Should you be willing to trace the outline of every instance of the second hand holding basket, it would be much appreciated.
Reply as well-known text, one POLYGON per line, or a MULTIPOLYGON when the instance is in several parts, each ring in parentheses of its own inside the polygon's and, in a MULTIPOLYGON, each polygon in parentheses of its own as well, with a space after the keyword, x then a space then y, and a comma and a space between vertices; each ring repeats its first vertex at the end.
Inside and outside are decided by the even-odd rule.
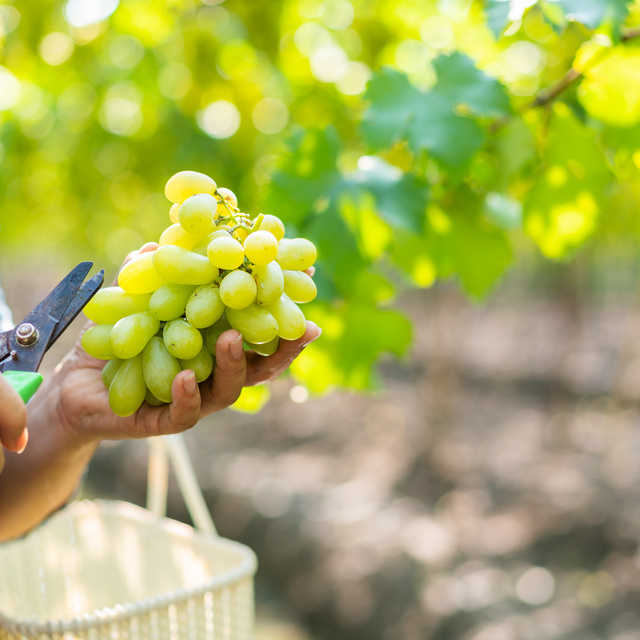
POLYGON ((223 640, 251 640, 254 628, 253 578, 257 565, 255 555, 247 546, 218 537, 200 489, 182 436, 178 434, 150 439, 147 510, 125 502, 100 500, 73 502, 25 537, 0 546, 0 640, 223 640), (173 465, 178 484, 192 519, 199 531, 185 524, 163 517, 167 500, 168 455, 173 465))

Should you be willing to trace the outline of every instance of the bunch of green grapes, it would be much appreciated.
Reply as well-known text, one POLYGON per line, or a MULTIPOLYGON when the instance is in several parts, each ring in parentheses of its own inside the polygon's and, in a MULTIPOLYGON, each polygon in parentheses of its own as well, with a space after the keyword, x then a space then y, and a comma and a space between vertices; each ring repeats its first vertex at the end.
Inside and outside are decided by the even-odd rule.
POLYGON ((87 330, 82 337, 82 346, 90 356, 108 360, 103 370, 103 381, 108 388, 110 408, 119 416, 132 415, 145 401, 154 406, 172 402, 171 385, 176 375, 183 369, 193 370, 199 383, 205 380, 213 373, 216 341, 225 330, 232 328, 241 332, 246 347, 265 357, 275 353, 280 339, 296 340, 306 332, 306 319, 297 304, 314 300, 317 288, 307 272, 317 257, 315 245, 305 238, 286 239, 284 225, 277 216, 260 214, 253 219, 239 209, 236 196, 227 188, 218 188, 213 178, 201 173, 183 170, 171 177, 165 186, 165 194, 173 204, 170 210, 171 225, 162 233, 157 250, 139 254, 123 266, 118 277, 118 286, 101 289, 86 306, 84 312, 96 325, 87 330))

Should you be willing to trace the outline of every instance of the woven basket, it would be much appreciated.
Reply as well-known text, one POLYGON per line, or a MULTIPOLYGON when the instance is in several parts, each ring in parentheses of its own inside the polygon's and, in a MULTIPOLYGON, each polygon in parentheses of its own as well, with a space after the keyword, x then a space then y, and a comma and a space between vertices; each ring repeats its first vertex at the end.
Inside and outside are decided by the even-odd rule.
POLYGON ((107 501, 73 502, 25 537, 0 546, 0 640, 52 639, 63 640, 247 640, 252 638, 254 622, 253 577, 257 566, 255 555, 246 546, 218 537, 208 515, 201 510, 204 503, 200 491, 194 492, 195 475, 189 463, 185 466, 186 449, 179 435, 153 439, 148 503, 166 504, 166 448, 167 444, 181 489, 193 518, 207 533, 125 502, 107 501))

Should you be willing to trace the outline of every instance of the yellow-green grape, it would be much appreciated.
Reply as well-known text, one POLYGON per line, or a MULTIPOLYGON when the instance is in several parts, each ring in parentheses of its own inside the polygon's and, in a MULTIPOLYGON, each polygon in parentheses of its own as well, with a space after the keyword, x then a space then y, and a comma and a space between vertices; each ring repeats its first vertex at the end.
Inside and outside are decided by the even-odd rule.
POLYGON ((177 246, 165 245, 153 252, 153 263, 156 270, 166 282, 178 284, 205 284, 214 280, 219 275, 219 271, 207 258, 177 246))
POLYGON ((238 208, 238 201, 236 195, 229 189, 225 187, 219 187, 217 191, 217 195, 219 195, 225 201, 230 204, 234 208, 238 208))
POLYGON ((257 291, 256 282, 250 274, 244 271, 238 270, 229 272, 221 281, 219 291, 222 302, 228 307, 232 309, 242 309, 250 305, 255 300, 257 291))
POLYGON ((196 377, 196 381, 199 383, 207 379, 212 373, 214 365, 214 359, 210 352, 206 348, 202 348, 198 354, 194 358, 188 359, 180 359, 179 362, 183 370, 189 369, 193 371, 196 377))
POLYGON ((203 338, 201 332, 183 319, 177 319, 167 323, 163 330, 163 338, 165 346, 170 354, 180 359, 189 359, 194 357, 201 351, 203 344, 203 338))
POLYGON ((147 390, 145 396, 144 402, 154 407, 159 406, 166 404, 166 403, 159 399, 148 389, 147 390))
POLYGON ((312 301, 317 296, 317 288, 312 278, 303 271, 283 270, 284 284, 284 291, 290 299, 297 303, 304 303, 312 301))
POLYGON ((222 229, 218 229, 212 232, 203 237, 192 249, 193 252, 208 257, 208 247, 211 241, 216 238, 221 237, 231 237, 230 233, 226 230, 222 229))
POLYGON ((174 378, 182 370, 177 358, 170 353, 165 346, 162 338, 154 336, 149 340, 142 353, 142 359, 143 373, 146 385, 153 395, 163 402, 169 403, 172 401, 171 388, 174 378))
POLYGON ((114 324, 122 318, 131 314, 148 310, 151 294, 131 294, 126 292, 119 286, 101 288, 85 306, 83 310, 85 315, 92 321, 98 324, 114 324))
POLYGON ((269 231, 260 229, 248 235, 244 242, 244 252, 247 258, 254 264, 260 266, 266 265, 275 259, 278 253, 278 241, 274 235, 269 231))
POLYGON ((110 340, 110 335, 114 325, 108 324, 92 326, 84 332, 81 339, 81 343, 84 350, 92 357, 103 360, 110 360, 116 358, 111 347, 110 340))
POLYGON ((211 354, 215 356, 217 340, 222 333, 233 328, 225 316, 222 316, 218 321, 208 328, 206 329, 204 341, 206 347, 211 354))
POLYGON ((276 352, 279 345, 280 338, 277 336, 272 340, 263 344, 257 344, 249 342, 246 343, 248 347, 259 355, 266 356, 271 355, 276 352))
POLYGON ((279 241, 283 239, 285 234, 285 227, 282 221, 277 217, 273 215, 269 214, 263 214, 263 219, 260 225, 259 230, 265 230, 271 232, 276 238, 279 241))
POLYGON ((147 388, 144 379, 142 365, 142 359, 139 355, 124 361, 115 375, 109 387, 109 393, 108 395, 110 407, 115 414, 121 417, 125 417, 134 414, 144 402, 147 388))
POLYGON ((114 325, 110 335, 110 341, 111 347, 115 356, 122 359, 129 359, 139 354, 144 348, 147 343, 158 331, 160 327, 160 321, 148 312, 142 312, 133 314, 121 319, 114 325))
POLYGON ((107 362, 103 368, 102 373, 102 380, 104 384, 107 389, 109 388, 116 374, 122 365, 125 361, 121 359, 115 358, 107 362))
POLYGON ((233 237, 237 239, 241 244, 245 244, 244 243, 246 239, 249 234, 249 230, 246 229, 242 227, 239 227, 233 231, 233 237))
POLYGON ((283 272, 280 266, 275 260, 262 267, 254 268, 254 276, 257 286, 256 303, 262 306, 267 306, 276 302, 280 297, 284 291, 284 283, 283 272))
POLYGON ((149 312, 160 321, 169 321, 180 317, 184 314, 187 302, 189 298, 195 289, 197 285, 187 285, 168 283, 163 285, 152 294, 149 304, 149 312))
POLYGON ((306 328, 306 321, 303 313, 295 303, 284 293, 277 302, 269 307, 269 310, 276 320, 278 328, 277 333, 280 338, 287 340, 296 340, 304 335, 306 328))
POLYGON ((170 207, 169 215, 170 221, 174 224, 180 223, 179 222, 179 216, 180 204, 172 204, 171 209, 170 207))
POLYGON ((173 245, 190 250, 199 242, 202 236, 185 231, 183 227, 178 222, 166 228, 159 238, 159 245, 173 245))
POLYGON ((173 175, 166 184, 165 189, 165 195, 173 203, 181 204, 192 195, 205 193, 213 195, 216 190, 217 186, 214 180, 205 174, 193 171, 182 171, 173 175))
POLYGON ((230 236, 226 237, 215 237, 208 246, 208 257, 211 263, 220 269, 225 270, 230 270, 235 269, 242 265, 244 260, 244 251, 242 246, 237 240, 230 236))
POLYGON ((274 339, 278 333, 278 325, 273 315, 265 308, 261 307, 254 303, 243 309, 236 310, 230 308, 226 310, 226 316, 232 327, 241 333, 244 339, 248 342, 256 344, 266 343, 274 339))
POLYGON ((317 257, 317 251, 315 245, 305 238, 295 238, 293 239, 283 239, 279 242, 277 255, 276 259, 283 270, 299 270, 304 271, 314 264, 317 257))
POLYGON ((153 252, 146 252, 137 255, 124 265, 118 276, 118 284, 124 291, 134 294, 140 294, 151 293, 159 288, 163 283, 161 278, 153 266, 153 252))
POLYGON ((212 195, 204 193, 191 196, 184 201, 179 210, 179 224, 188 232, 194 234, 201 234, 207 232, 213 222, 216 211, 217 201, 212 195))
POLYGON ((215 284, 208 284, 197 287, 191 295, 186 305, 185 313, 187 321, 197 328, 205 328, 210 326, 216 322, 222 315, 225 308, 220 296, 220 288, 215 284))

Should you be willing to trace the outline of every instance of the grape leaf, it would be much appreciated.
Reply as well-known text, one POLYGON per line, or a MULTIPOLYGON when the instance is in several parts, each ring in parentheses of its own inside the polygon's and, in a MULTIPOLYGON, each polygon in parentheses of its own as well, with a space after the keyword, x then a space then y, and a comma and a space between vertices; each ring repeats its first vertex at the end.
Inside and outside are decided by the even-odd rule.
POLYGON ((487 0, 485 4, 485 13, 488 26, 496 38, 500 36, 509 22, 509 15, 511 7, 511 3, 510 0, 487 0))
POLYGON ((465 166, 484 141, 484 131, 476 119, 480 117, 496 117, 510 112, 509 101, 503 88, 498 81, 477 69, 469 57, 459 53, 438 56, 432 63, 438 80, 429 92, 422 92, 413 86, 405 75, 392 69, 384 69, 370 81, 365 97, 371 103, 363 118, 362 129, 365 140, 373 149, 387 148, 398 140, 406 139, 414 152, 428 151, 444 165, 452 169, 459 169, 465 166))
POLYGON ((433 60, 433 65, 437 78, 437 82, 434 88, 436 94, 447 99, 454 108, 463 105, 475 116, 494 117, 503 116, 511 112, 509 99, 502 85, 494 78, 479 70, 468 56, 456 52, 448 56, 442 55, 433 60))
POLYGON ((548 0, 546 1, 560 6, 568 20, 580 22, 592 30, 597 28, 606 23, 619 27, 625 20, 628 14, 628 8, 629 0, 548 0))
POLYGON ((460 188, 447 206, 433 204, 429 206, 427 234, 422 236, 407 233, 397 234, 395 245, 391 251, 394 261, 418 286, 430 286, 436 278, 457 276, 463 289, 473 298, 482 299, 502 275, 513 260, 513 250, 505 231, 492 224, 485 218, 482 201, 466 188, 460 188))
POLYGON ((382 159, 374 156, 365 156, 360 159, 357 170, 345 176, 335 186, 333 191, 337 194, 357 194, 363 191, 371 193, 375 199, 378 213, 384 220, 395 228, 407 229, 419 232, 424 228, 424 214, 429 195, 428 187, 415 174, 404 173, 398 168, 391 165, 382 159))
POLYGON ((622 45, 611 49, 609 57, 585 72, 585 77, 578 91, 578 99, 589 115, 604 122, 616 126, 630 127, 640 121, 640 52, 636 49, 630 49, 622 45))
POLYGON ((265 210, 273 212, 286 222, 301 223, 310 214, 315 202, 322 196, 328 193, 341 176, 337 168, 338 153, 341 144, 335 128, 329 127, 324 130, 313 129, 296 131, 288 142, 288 153, 284 153, 280 156, 278 166, 272 173, 265 204, 265 210))
POLYGON ((622 33, 622 27, 629 13, 629 0, 540 0, 539 4, 543 14, 556 31, 560 31, 569 22, 579 22, 589 29, 603 29, 610 34, 614 41, 619 41, 622 33))
POLYGON ((411 322, 400 312, 375 306, 349 302, 339 307, 316 304, 308 317, 323 327, 323 338, 304 351, 291 365, 291 371, 294 377, 308 385, 313 392, 322 392, 337 385, 360 389, 370 388, 379 384, 379 379, 374 365, 385 352, 402 357, 412 340, 411 322))
POLYGON ((524 202, 525 229, 547 257, 558 259, 565 258, 584 243, 597 229, 602 209, 602 201, 607 187, 611 184, 613 176, 606 159, 596 140, 595 133, 579 121, 566 105, 558 102, 554 107, 549 136, 549 143, 543 158, 544 163, 532 189, 527 195, 524 202))

